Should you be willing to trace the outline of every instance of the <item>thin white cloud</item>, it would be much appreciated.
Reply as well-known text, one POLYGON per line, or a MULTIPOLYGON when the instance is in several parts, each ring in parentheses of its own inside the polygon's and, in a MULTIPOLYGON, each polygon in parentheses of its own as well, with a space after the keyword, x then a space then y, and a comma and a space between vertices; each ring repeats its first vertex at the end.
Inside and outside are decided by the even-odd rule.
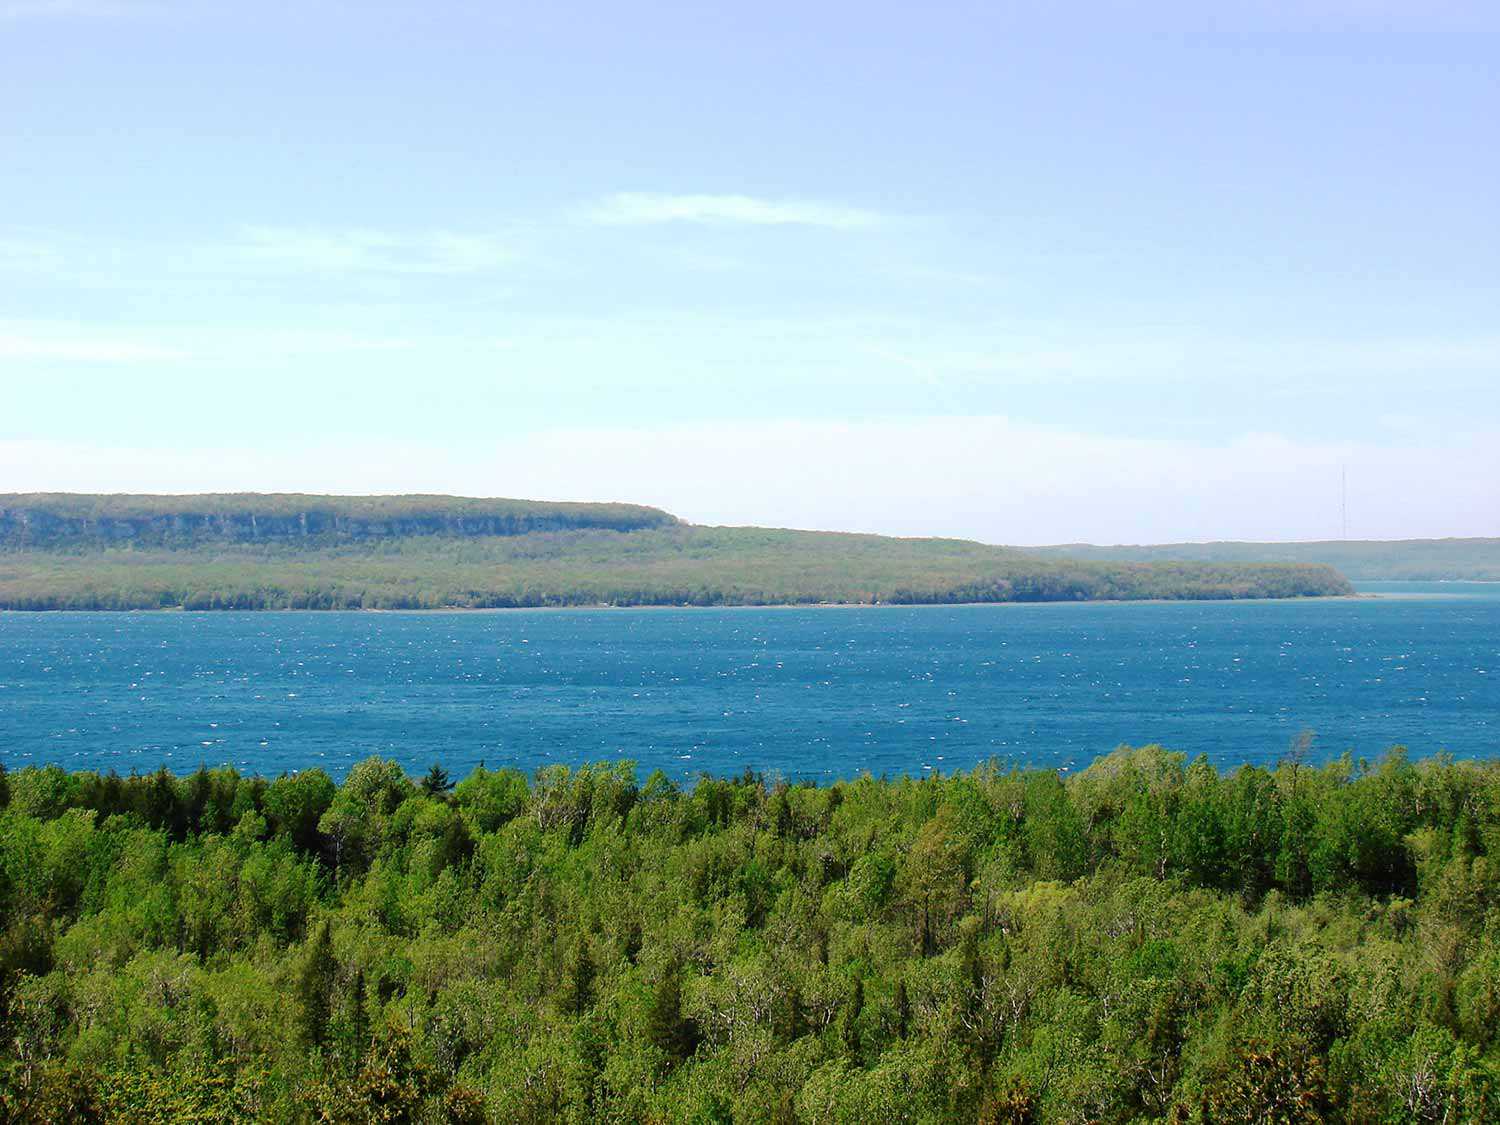
POLYGON ((63 362, 107 364, 157 363, 191 359, 203 364, 260 362, 361 353, 404 353, 440 342, 387 334, 320 329, 268 328, 251 332, 206 329, 191 325, 140 326, 129 336, 51 322, 14 321, 0 323, 0 361, 63 362), (176 341, 171 347, 155 341, 164 337, 176 341))
POLYGON ((1270 377, 1368 380, 1377 378, 1408 379, 1485 374, 1500 378, 1500 337, 1448 339, 1389 338, 1377 339, 1259 339, 1192 332, 1147 332, 1086 336, 1072 343, 1038 337, 1009 344, 1001 338, 976 337, 963 346, 881 340, 873 330, 859 349, 871 357, 938 381, 963 376, 997 376, 1011 381, 1044 380, 1059 376, 1106 381, 1170 378, 1231 381, 1270 377))
POLYGON ((886 216, 871 210, 823 202, 800 200, 771 200, 736 194, 686 194, 616 193, 586 208, 584 215, 588 221, 602 225, 644 225, 682 222, 704 224, 795 225, 844 230, 874 227, 888 221, 886 216))
POLYGON ((0 21, 13 20, 73 18, 113 18, 152 14, 161 11, 161 5, 152 3, 130 2, 123 0, 11 0, 0 4, 0 21))
POLYGON ((314 228, 254 227, 246 229, 243 240, 232 249, 239 257, 259 265, 310 273, 455 275, 487 272, 511 261, 514 255, 506 246, 490 236, 441 232, 406 234, 370 229, 335 230, 314 228))
POLYGON ((289 356, 352 353, 409 351, 419 346, 417 341, 409 338, 378 335, 362 335, 350 332, 279 330, 242 339, 236 338, 225 342, 230 353, 237 356, 254 355, 282 355, 289 356))
POLYGON ((178 349, 130 340, 105 338, 86 334, 33 334, 0 332, 0 361, 50 361, 121 364, 175 361, 187 358, 187 353, 178 349))

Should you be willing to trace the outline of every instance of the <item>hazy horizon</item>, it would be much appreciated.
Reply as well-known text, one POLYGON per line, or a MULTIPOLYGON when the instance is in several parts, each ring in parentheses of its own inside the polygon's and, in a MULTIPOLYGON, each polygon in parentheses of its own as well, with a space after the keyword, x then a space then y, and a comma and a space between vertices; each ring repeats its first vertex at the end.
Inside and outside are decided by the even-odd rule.
POLYGON ((476 6, 184 4, 170 0, 0 1, 0 148, 0 491, 441 493, 648 503, 697 522, 959 537, 1014 545, 1339 539, 1374 539, 1500 536, 1500 248, 1497 20, 1481 5, 1445 4, 1410 13, 1367 4, 1160 6, 1149 15, 1101 3, 1051 17, 1016 6, 759 6, 752 12, 578 5, 520 12, 476 6))
MULTIPOLYGON (((502 500, 525 501, 535 499, 530 497, 444 493, 384 492, 313 492, 303 489, 292 489, 273 492, 249 489, 236 491, 156 493, 130 492, 107 493, 48 490, 35 490, 21 495, 43 495, 82 496, 119 495, 146 498, 160 497, 227 496, 303 496, 311 498, 336 497, 429 497, 446 500, 502 500)), ((1075 540, 1052 542, 1021 543, 978 539, 973 536, 953 535, 942 538, 966 539, 1000 547, 1144 547, 1168 545, 1205 545, 1237 541, 1218 539, 1195 539, 1140 541, 1075 540)), ((1344 543, 1495 539, 1495 536, 1418 536, 1384 540, 1331 536, 1325 538, 1252 540, 1248 541, 1281 544, 1314 543, 1344 543)), ((807 531, 858 534, 886 534, 877 532, 780 524, 701 524, 710 527, 756 527, 774 530, 807 531)), ((550 497, 546 502, 573 503, 600 503, 630 505, 639 503, 624 497, 572 497, 550 497)), ((670 515, 683 518, 681 513, 663 509, 670 515)), ((701 521, 687 520, 691 525, 701 521)))

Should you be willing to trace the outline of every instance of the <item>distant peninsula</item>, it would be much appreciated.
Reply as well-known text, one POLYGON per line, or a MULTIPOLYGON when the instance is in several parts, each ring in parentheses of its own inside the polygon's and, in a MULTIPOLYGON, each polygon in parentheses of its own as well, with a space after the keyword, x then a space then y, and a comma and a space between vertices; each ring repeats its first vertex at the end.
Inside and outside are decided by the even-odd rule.
POLYGON ((1334 567, 1317 562, 1135 561, 1073 558, 955 540, 690 524, 658 508, 612 503, 562 503, 422 495, 352 496, 288 494, 102 495, 0 494, 0 610, 267 609, 456 609, 586 606, 712 606, 840 604, 929 604, 1113 600, 1274 598, 1347 595, 1353 588, 1334 567))
POLYGON ((1145 545, 1118 545, 1068 544, 1024 549, 1039 556, 1112 562, 1195 562, 1220 564, 1254 562, 1315 563, 1331 566, 1354 581, 1500 581, 1500 538, 1431 538, 1398 540, 1337 540, 1278 542, 1231 541, 1145 545))

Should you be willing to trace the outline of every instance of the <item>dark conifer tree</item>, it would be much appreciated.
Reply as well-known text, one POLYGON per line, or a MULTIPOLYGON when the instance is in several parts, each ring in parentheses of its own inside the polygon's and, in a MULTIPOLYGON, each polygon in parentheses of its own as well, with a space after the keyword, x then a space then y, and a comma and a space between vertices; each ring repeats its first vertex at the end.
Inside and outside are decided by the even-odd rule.
POLYGON ((671 1058, 679 1061, 691 1055, 697 1042, 694 1029, 682 1010, 681 981, 681 967, 674 964, 663 971, 654 988, 646 1023, 646 1039, 671 1058))
POLYGON ((297 1020, 299 1035, 305 1045, 319 1049, 326 1040, 336 966, 333 954, 330 928, 327 921, 320 923, 310 942, 297 981, 296 997, 298 1005, 297 1020))
POLYGON ((896 1035, 902 1039, 907 1038, 910 1032, 911 1008, 906 982, 904 976, 897 981, 894 1000, 896 1035))
POLYGON ((838 1022, 838 1037, 845 1053, 852 1057, 858 1055, 860 1046, 858 1020, 864 1006, 864 988, 862 978, 856 977, 850 996, 841 1011, 838 1022))
POLYGON ((573 944, 566 961, 564 976, 559 993, 559 1006, 564 1014, 576 1016, 584 1013, 593 1002, 593 984, 595 968, 585 939, 580 935, 573 944))
POLYGON ((428 796, 441 797, 454 787, 450 780, 447 771, 437 763, 433 763, 421 784, 422 789, 428 796))

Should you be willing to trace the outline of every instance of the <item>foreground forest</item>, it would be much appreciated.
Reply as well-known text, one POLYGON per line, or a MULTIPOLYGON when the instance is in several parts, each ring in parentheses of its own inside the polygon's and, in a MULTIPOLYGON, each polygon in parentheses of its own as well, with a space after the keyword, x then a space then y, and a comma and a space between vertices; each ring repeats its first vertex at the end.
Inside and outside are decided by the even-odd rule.
POLYGON ((1483 1121, 1500 1112, 1500 764, 1388 758, 1217 773, 1206 761, 1148 748, 1120 750, 1077 775, 984 768, 955 776, 813 785, 704 778, 686 792, 657 774, 640 783, 628 765, 475 772, 452 788, 440 768, 416 782, 389 760, 365 760, 339 786, 319 770, 268 780, 219 770, 125 778, 26 768, 0 785, 0 1119, 23 1121, 1103 1121, 1483 1121))
POLYGON ((625 505, 572 505, 443 497, 325 497, 291 496, 120 497, 0 495, 0 610, 228 609, 406 609, 626 605, 730 605, 924 603, 1327 596, 1353 592, 1346 580, 1329 567, 1302 564, 1130 563, 1050 559, 968 541, 689 525, 659 510, 625 505))

